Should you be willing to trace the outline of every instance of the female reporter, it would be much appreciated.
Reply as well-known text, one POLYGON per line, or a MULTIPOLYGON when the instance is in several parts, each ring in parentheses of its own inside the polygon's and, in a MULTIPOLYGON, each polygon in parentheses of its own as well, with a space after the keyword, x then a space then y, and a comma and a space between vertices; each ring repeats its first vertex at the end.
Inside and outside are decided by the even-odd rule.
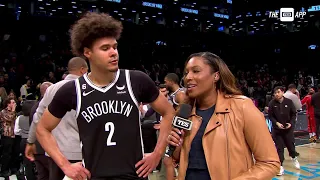
POLYGON ((262 180, 271 179, 279 172, 280 164, 275 146, 266 125, 263 114, 256 108, 251 99, 241 95, 241 92, 236 88, 235 78, 228 68, 224 61, 214 54, 208 52, 194 53, 188 58, 185 67, 184 84, 187 89, 187 103, 193 106, 193 110, 190 119, 193 123, 191 131, 180 132, 178 129, 173 129, 168 138, 169 143, 177 147, 172 157, 180 162, 178 180, 195 180, 232 180, 257 179, 262 180), (182 134, 180 139, 178 134, 182 134))

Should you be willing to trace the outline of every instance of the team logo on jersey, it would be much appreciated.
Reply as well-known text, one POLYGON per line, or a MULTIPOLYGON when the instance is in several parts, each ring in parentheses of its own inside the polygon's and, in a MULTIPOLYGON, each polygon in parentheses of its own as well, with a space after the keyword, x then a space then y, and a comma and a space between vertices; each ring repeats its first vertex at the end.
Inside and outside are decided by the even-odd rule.
POLYGON ((121 86, 116 86, 117 90, 121 91, 125 89, 125 85, 121 86))
POLYGON ((116 84, 116 87, 117 91, 118 89, 117 94, 124 94, 127 92, 123 89, 125 89, 125 85, 121 86, 117 86, 116 84))
POLYGON ((92 90, 88 92, 83 91, 83 96, 86 96, 93 92, 95 90, 92 90))

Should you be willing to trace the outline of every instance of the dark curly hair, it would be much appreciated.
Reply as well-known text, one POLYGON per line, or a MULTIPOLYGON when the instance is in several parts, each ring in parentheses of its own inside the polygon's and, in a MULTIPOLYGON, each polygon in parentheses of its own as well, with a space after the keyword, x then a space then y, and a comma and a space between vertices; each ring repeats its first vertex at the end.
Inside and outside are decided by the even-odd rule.
POLYGON ((75 56, 79 56, 83 57, 84 48, 92 48, 93 42, 100 38, 109 37, 119 39, 123 28, 122 23, 114 18, 107 14, 103 13, 88 12, 72 26, 70 33, 71 41, 71 45, 72 51, 75 56))

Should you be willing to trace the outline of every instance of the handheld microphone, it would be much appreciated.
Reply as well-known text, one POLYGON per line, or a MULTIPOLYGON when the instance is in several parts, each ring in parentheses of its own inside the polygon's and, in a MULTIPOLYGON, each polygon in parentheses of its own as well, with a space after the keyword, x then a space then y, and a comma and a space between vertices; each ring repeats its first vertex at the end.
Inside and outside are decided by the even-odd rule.
MULTIPOLYGON (((189 117, 191 113, 192 109, 191 105, 185 104, 181 104, 180 107, 179 111, 178 111, 176 116, 174 117, 173 124, 174 127, 179 129, 180 130, 184 129, 185 130, 191 130, 192 125, 192 121, 188 120, 189 117)), ((176 147, 171 145, 169 145, 169 149, 166 151, 165 156, 170 157, 171 157, 176 147)))

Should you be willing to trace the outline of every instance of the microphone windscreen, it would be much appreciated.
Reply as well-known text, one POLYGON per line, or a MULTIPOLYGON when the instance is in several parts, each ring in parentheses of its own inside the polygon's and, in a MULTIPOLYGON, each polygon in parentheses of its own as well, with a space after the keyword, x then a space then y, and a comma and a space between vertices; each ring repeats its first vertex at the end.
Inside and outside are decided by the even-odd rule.
POLYGON ((182 118, 188 119, 190 115, 192 110, 192 106, 188 104, 181 104, 179 109, 176 115, 177 116, 181 117, 182 118))

